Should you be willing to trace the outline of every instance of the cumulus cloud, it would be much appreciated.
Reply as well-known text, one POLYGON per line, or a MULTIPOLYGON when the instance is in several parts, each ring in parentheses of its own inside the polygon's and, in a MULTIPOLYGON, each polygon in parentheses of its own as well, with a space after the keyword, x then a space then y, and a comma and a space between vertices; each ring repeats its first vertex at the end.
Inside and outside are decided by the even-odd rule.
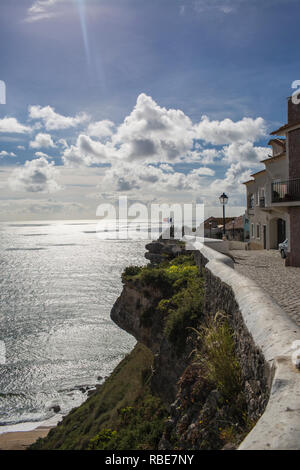
POLYGON ((242 163, 238 162, 239 163, 233 163, 227 170, 225 174, 225 179, 217 179, 212 182, 210 186, 211 191, 216 193, 221 187, 223 191, 228 192, 233 199, 236 195, 239 198, 241 194, 245 193, 244 187, 242 185, 243 182, 250 179, 251 170, 245 168, 245 167, 242 163))
POLYGON ((53 157, 51 157, 47 154, 43 152, 35 152, 35 156, 39 158, 43 157, 44 158, 49 159, 53 157))
POLYGON ((0 158, 3 157, 9 156, 12 157, 16 157, 16 154, 12 152, 2 151, 0 153, 0 158))
POLYGON ((39 106, 29 106, 29 117, 34 120, 41 120, 48 131, 53 130, 60 130, 75 127, 85 122, 89 119, 88 115, 85 113, 81 113, 73 117, 66 116, 56 113, 54 108, 50 106, 43 107, 39 106))
MULTIPOLYGON (((222 158, 231 162, 233 149, 230 145, 235 143, 244 144, 248 142, 251 144, 265 135, 265 121, 261 118, 254 119, 246 118, 236 122, 229 119, 221 121, 211 121, 205 115, 200 122, 195 124, 181 110, 161 108, 150 96, 141 93, 138 97, 134 108, 117 129, 111 121, 105 120, 90 124, 87 129, 86 134, 81 133, 78 137, 75 145, 67 146, 66 141, 62 157, 65 164, 71 166, 88 166, 101 163, 112 163, 115 159, 121 162, 144 163, 158 163, 173 164, 181 161, 194 163, 201 162, 203 166, 213 164, 222 158), (211 148, 204 148, 208 145, 224 146, 224 153, 221 149, 211 148), (92 137, 105 138, 103 142, 92 139, 92 137)), ((250 149, 248 148, 249 157, 250 159, 250 149)))
POLYGON ((255 147, 252 142, 248 142, 242 143, 238 142, 234 142, 228 146, 224 147, 223 151, 225 156, 224 161, 230 164, 235 163, 239 163, 244 166, 251 166, 259 164, 259 162, 267 157, 270 150, 269 148, 261 147, 255 147))
POLYGON ((68 166, 90 166, 94 164, 106 163, 110 162, 114 154, 114 150, 111 145, 104 144, 100 142, 95 141, 88 136, 81 134, 77 139, 77 141, 75 145, 68 146, 63 152, 62 157, 64 164, 68 166))
POLYGON ((52 162, 50 163, 43 157, 29 161, 28 161, 21 167, 14 170, 9 179, 9 186, 14 190, 34 193, 45 192, 54 192, 60 189, 56 179, 58 173, 52 162))
POLYGON ((16 133, 23 134, 31 132, 31 128, 20 123, 19 123, 17 119, 12 117, 6 117, 2 119, 0 119, 0 133, 16 133))
POLYGON ((103 121, 94 122, 90 123, 87 129, 87 133, 89 136, 101 138, 111 136, 113 135, 113 129, 115 125, 112 121, 108 120, 101 120, 103 121))
POLYGON ((213 169, 206 167, 199 167, 201 168, 194 169, 192 172, 192 174, 195 174, 197 176, 213 176, 215 175, 215 171, 213 169))
POLYGON ((34 141, 31 141, 29 145, 30 145, 31 148, 51 148, 55 147, 55 145, 50 134, 40 133, 36 135, 34 141))
POLYGON ((243 118, 242 120, 235 122, 228 118, 221 121, 211 121, 207 116, 203 116, 199 124, 195 125, 196 137, 208 143, 215 145, 223 145, 230 144, 234 142, 254 142, 266 136, 266 130, 265 121, 260 117, 256 119, 248 118, 243 118))
POLYGON ((167 193, 170 191, 193 191, 197 190, 204 184, 208 177, 212 177, 215 173, 212 169, 203 167, 194 170, 187 174, 180 172, 176 172, 170 165, 162 164, 159 168, 152 165, 137 163, 133 165, 129 163, 114 165, 106 170, 105 174, 101 181, 100 187, 106 194, 110 191, 119 192, 131 192, 136 193, 136 191, 142 189, 143 193, 153 197, 154 194, 163 193, 167 193))
MULTIPOLYGON (((72 188, 74 175, 79 174, 72 168, 80 166, 82 172, 84 167, 101 166, 101 170, 93 184, 99 184, 100 192, 108 197, 124 192, 133 199, 150 200, 157 198, 168 200, 187 197, 190 201, 199 197, 206 202, 216 201, 220 189, 230 192, 232 200, 236 199, 241 207, 241 196, 244 192, 244 187, 240 184, 268 153, 268 148, 254 145, 266 136, 266 124, 262 118, 244 118, 235 122, 230 119, 218 120, 211 120, 206 116, 194 124, 182 110, 162 107, 149 96, 141 94, 132 110, 117 128, 112 121, 105 120, 88 123, 84 130, 79 132, 75 141, 70 144, 63 138, 54 143, 50 134, 39 133, 29 145, 35 149, 56 147, 60 149, 64 170, 72 173, 72 188)), ((55 178, 45 177, 56 168, 49 164, 49 156, 41 151, 36 151, 34 160, 25 164, 12 186, 17 187, 30 188, 25 190, 35 192, 51 190, 56 187, 55 178), (43 171, 40 184, 29 175, 36 170, 34 161, 40 161, 43 171)), ((29 114, 32 119, 40 120, 47 129, 62 129, 77 126, 88 117, 80 115, 73 117, 60 115, 51 107, 34 106, 30 108, 29 114)))
POLYGON ((135 107, 131 113, 118 128, 112 139, 113 144, 119 146, 119 150, 118 155, 123 159, 131 161, 153 161, 170 162, 175 161, 192 147, 194 134, 191 120, 181 110, 169 109, 160 106, 150 97, 144 94, 139 95, 135 107))
POLYGON ((172 173, 174 172, 174 168, 170 165, 169 164, 162 163, 159 168, 165 172, 168 173, 172 173))

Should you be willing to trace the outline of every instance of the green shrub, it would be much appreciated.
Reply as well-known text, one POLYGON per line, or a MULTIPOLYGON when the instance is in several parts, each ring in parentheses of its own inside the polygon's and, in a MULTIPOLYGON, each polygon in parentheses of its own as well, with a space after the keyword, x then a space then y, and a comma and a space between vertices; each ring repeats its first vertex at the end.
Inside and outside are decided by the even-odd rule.
POLYGON ((203 364, 207 377, 223 395, 224 399, 231 399, 242 391, 242 383, 240 366, 236 357, 233 330, 229 325, 228 318, 223 314, 219 312, 214 318, 208 320, 206 326, 201 327, 201 331, 196 332, 202 343, 202 349, 197 355, 198 360, 203 364))
POLYGON ((138 275, 143 268, 139 266, 128 266, 130 267, 126 267, 122 275, 122 279, 124 280, 128 280, 128 279, 137 275, 138 275))
POLYGON ((156 449, 164 431, 164 424, 167 417, 167 411, 159 398, 147 391, 133 406, 123 408, 118 412, 121 418, 121 422, 118 426, 118 431, 113 431, 110 429, 104 429, 89 441, 88 450, 147 450, 156 449))
POLYGON ((160 291, 163 298, 157 306, 153 305, 141 312, 140 317, 141 325, 145 327, 151 327, 156 311, 164 317, 164 333, 167 338, 175 347, 178 353, 182 353, 185 345, 188 332, 187 328, 196 326, 197 320, 201 316, 202 312, 204 293, 204 281, 191 255, 181 255, 169 261, 166 261, 157 266, 148 265, 142 268, 136 269, 133 267, 128 268, 125 273, 130 273, 132 282, 138 282, 144 288, 157 289, 160 291))
POLYGON ((102 429, 96 436, 89 441, 88 450, 104 450, 108 443, 117 436, 117 431, 109 429, 102 429))

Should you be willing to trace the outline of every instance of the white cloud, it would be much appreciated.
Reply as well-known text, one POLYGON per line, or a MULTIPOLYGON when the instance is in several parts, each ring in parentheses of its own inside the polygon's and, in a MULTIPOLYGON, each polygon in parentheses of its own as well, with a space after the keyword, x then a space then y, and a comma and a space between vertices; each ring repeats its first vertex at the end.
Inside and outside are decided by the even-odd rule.
POLYGON ((21 150, 25 150, 25 147, 21 145, 20 145, 16 147, 18 148, 16 149, 21 150))
POLYGON ((49 163, 44 157, 28 161, 21 167, 14 170, 9 179, 9 184, 12 190, 36 193, 43 192, 54 192, 61 189, 56 180, 58 172, 53 163, 49 163))
POLYGON ((68 166, 90 166, 94 164, 106 163, 110 163, 115 151, 110 144, 104 144, 100 142, 95 141, 88 136, 81 134, 77 139, 76 145, 72 145, 64 150, 62 157, 64 164, 68 166))
POLYGON ((112 121, 108 120, 104 120, 96 122, 90 123, 87 129, 87 133, 89 136, 101 138, 111 136, 113 135, 113 128, 115 125, 112 121))
POLYGON ((199 124, 195 125, 195 130, 197 138, 214 145, 223 145, 230 144, 234 142, 254 142, 266 136, 266 129, 265 122, 261 117, 254 119, 246 117, 239 121, 235 122, 228 118, 221 121, 210 121, 207 116, 203 116, 199 124))
POLYGON ((43 158, 50 159, 53 158, 48 155, 48 154, 41 152, 35 152, 35 156, 39 158, 41 158, 41 157, 43 158))
MULTIPOLYGON (((84 184, 73 179, 89 171, 89 181, 83 186, 90 187, 89 193, 98 184, 99 192, 107 198, 117 197, 121 193, 129 194, 130 199, 148 201, 159 200, 169 202, 181 200, 191 201, 199 197, 207 204, 215 205, 220 191, 228 191, 233 202, 240 207, 243 203, 244 187, 240 184, 268 153, 268 149, 254 145, 265 136, 266 126, 264 119, 244 118, 235 122, 230 119, 212 120, 205 116, 199 122, 193 123, 189 117, 180 110, 166 108, 159 105, 149 96, 142 94, 137 97, 136 105, 119 126, 115 127, 112 121, 105 120, 88 123, 84 132, 80 131, 71 146, 64 138, 53 142, 51 135, 40 132, 29 145, 36 150, 56 147, 60 149, 63 163, 60 174, 64 171, 70 176, 66 185, 64 180, 62 184, 75 194, 82 190, 80 198, 86 198, 86 190, 80 189, 84 184)), ((46 160, 52 157, 41 151, 35 151, 36 160, 26 163, 10 186, 37 193, 58 188, 55 178, 50 177, 50 172, 56 169, 46 160), (40 181, 31 174, 37 169, 33 161, 39 161, 43 171, 40 181)), ((76 126, 88 117, 81 115, 70 117, 57 114, 51 106, 32 106, 29 112, 31 118, 39 120, 48 129, 62 129, 76 126)))
MULTIPOLYGON (((88 136, 82 133, 78 136, 76 144, 69 147, 64 140, 63 160, 66 165, 87 166, 99 163, 110 163, 116 160, 123 162, 153 163, 200 162, 204 165, 214 164, 216 160, 221 160, 225 152, 230 153, 232 148, 219 149, 213 148, 204 148, 204 144, 223 146, 250 142, 251 144, 265 135, 265 121, 261 118, 254 119, 246 118, 236 122, 229 119, 221 121, 211 121, 205 115, 200 122, 195 124, 181 110, 169 109, 160 106, 149 96, 142 94, 137 98, 136 105, 130 114, 126 116, 122 124, 113 132, 114 125, 111 121, 105 120, 90 124, 87 130, 88 136), (105 139, 104 143, 92 139, 90 135, 105 139), (198 143, 200 139, 203 144, 198 143)), ((233 158, 226 155, 226 159, 233 158)))
POLYGON ((57 16, 58 12, 56 6, 58 3, 62 3, 66 0, 35 0, 31 7, 27 11, 27 16, 25 19, 25 21, 30 23, 39 21, 52 18, 57 16))
POLYGON ((74 117, 64 116, 55 112, 55 109, 50 106, 43 107, 39 106, 29 106, 29 117, 34 120, 42 120, 45 127, 47 131, 54 130, 60 130, 69 128, 76 127, 89 119, 86 113, 80 113, 74 117))
POLYGON ((252 142, 238 143, 240 142, 235 142, 225 147, 224 146, 223 151, 225 156, 224 161, 229 164, 240 162, 244 167, 254 166, 258 164, 267 157, 270 152, 270 148, 260 147, 255 147, 252 142))
POLYGON ((174 172, 174 168, 171 165, 162 163, 159 168, 165 172, 168 173, 172 173, 174 172))
POLYGON ((199 167, 201 168, 194 169, 191 173, 197 176, 213 176, 215 175, 215 171, 213 169, 206 167, 199 167))
POLYGON ((210 186, 211 192, 217 195, 220 191, 224 191, 230 195, 231 201, 231 205, 236 199, 236 202, 240 202, 241 196, 245 194, 245 189, 242 183, 250 179, 251 170, 245 168, 245 167, 242 163, 238 162, 239 163, 233 163, 226 171, 224 179, 217 179, 212 182, 210 186))
POLYGON ((67 142, 65 139, 59 139, 58 142, 61 146, 62 144, 62 147, 66 148, 68 147, 68 143, 67 142))
POLYGON ((0 158, 3 157, 9 156, 12 157, 16 157, 16 154, 12 152, 2 151, 0 153, 0 158))
POLYGON ((187 174, 175 171, 168 165, 164 164, 159 167, 135 162, 134 165, 128 162, 116 164, 106 170, 105 174, 101 181, 100 188, 107 194, 112 191, 115 192, 132 192, 138 196, 137 190, 152 199, 154 195, 161 194, 165 194, 171 191, 196 191, 206 182, 208 177, 212 177, 216 173, 212 169, 203 167, 194 170, 187 174))
POLYGON ((245 2, 245 0, 195 0, 194 4, 194 8, 197 13, 203 13, 207 11, 219 11, 225 14, 228 14, 234 12, 240 5, 241 4, 245 2))
POLYGON ((31 148, 37 148, 35 149, 42 148, 51 148, 55 147, 55 145, 50 134, 40 133, 36 135, 34 141, 31 141, 29 145, 30 145, 31 148))
POLYGON ((6 118, 0 119, 0 133, 16 133, 23 134, 31 132, 31 128, 22 124, 18 122, 16 118, 8 117, 4 117, 6 118))
POLYGON ((112 139, 113 144, 120 146, 118 154, 123 159, 131 161, 150 161, 173 162, 177 160, 188 151, 192 148, 194 132, 191 120, 180 110, 162 108, 150 97, 144 94, 139 95, 135 107, 129 116, 127 116, 114 135, 112 139))

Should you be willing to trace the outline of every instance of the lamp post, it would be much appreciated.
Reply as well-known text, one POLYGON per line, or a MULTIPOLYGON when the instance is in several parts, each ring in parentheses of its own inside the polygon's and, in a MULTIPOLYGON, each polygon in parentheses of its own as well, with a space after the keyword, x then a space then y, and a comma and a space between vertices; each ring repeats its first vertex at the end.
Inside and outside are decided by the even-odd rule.
POLYGON ((224 237, 226 235, 225 224, 225 205, 226 205, 228 201, 228 197, 223 191, 223 193, 219 198, 220 203, 223 207, 223 233, 224 237))
POLYGON ((235 238, 235 219, 232 220, 233 230, 233 241, 235 238))

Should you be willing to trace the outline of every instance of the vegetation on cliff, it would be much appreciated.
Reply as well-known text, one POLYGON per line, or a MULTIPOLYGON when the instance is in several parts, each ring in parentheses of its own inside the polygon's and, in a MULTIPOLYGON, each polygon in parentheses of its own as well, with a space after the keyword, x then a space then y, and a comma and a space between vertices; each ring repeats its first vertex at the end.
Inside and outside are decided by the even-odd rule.
POLYGON ((135 348, 118 366, 97 392, 78 408, 70 412, 56 428, 52 429, 46 438, 38 440, 30 449, 37 450, 48 450, 57 449, 61 450, 102 449, 149 449, 156 448, 162 435, 167 412, 165 407, 160 399, 151 393, 149 385, 153 361, 152 353, 143 344, 138 344, 135 348))
POLYGON ((230 325, 230 318, 220 313, 214 317, 204 310, 205 278, 196 265, 192 256, 181 255, 159 264, 142 267, 133 266, 126 268, 122 276, 124 288, 112 311, 114 321, 148 346, 138 343, 133 352, 124 359, 97 392, 78 408, 74 410, 44 439, 38 441, 32 449, 152 450, 158 449, 179 450, 235 448, 254 424, 248 418, 243 378, 235 349, 235 334, 230 325))
POLYGON ((240 366, 235 353, 234 332, 230 326, 228 317, 220 313, 213 318, 207 318, 205 324, 200 326, 199 331, 195 331, 197 339, 193 360, 179 380, 177 400, 172 408, 171 416, 164 437, 169 446, 184 449, 215 450, 225 448, 235 448, 249 432, 255 423, 248 418, 246 397, 244 392, 242 376, 240 366))
MULTIPOLYGON (((196 326, 198 321, 202 314, 203 310, 204 288, 204 280, 194 262, 192 256, 182 255, 170 261, 167 261, 155 267, 148 265, 145 267, 139 267, 133 266, 126 268, 123 274, 123 281, 139 284, 143 287, 151 286, 158 289, 162 292, 162 298, 159 303, 155 307, 164 320, 164 335, 175 348, 178 355, 184 350, 186 343, 186 338, 189 333, 189 328, 196 326)), ((153 307, 143 311, 141 315, 141 325, 150 327, 154 317, 153 307)))

